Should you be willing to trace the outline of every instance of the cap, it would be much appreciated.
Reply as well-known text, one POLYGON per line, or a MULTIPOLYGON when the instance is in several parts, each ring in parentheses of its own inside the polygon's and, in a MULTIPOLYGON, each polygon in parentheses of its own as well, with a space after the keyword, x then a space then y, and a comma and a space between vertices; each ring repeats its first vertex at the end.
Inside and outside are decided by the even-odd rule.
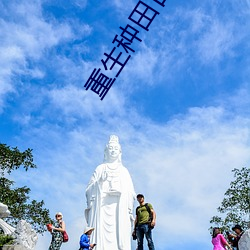
POLYGON ((137 194, 137 198, 141 197, 144 198, 144 195, 142 194, 137 194))

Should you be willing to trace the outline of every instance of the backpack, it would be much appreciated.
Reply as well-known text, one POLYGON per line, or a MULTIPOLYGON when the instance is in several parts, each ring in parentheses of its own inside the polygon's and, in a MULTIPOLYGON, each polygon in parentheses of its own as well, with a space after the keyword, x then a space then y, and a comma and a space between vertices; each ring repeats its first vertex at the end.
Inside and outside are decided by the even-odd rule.
MULTIPOLYGON (((151 223, 153 219, 153 215, 149 206, 148 207, 148 203, 146 203, 142 206, 145 206, 147 210, 148 214, 149 212, 149 217, 148 224, 151 229, 155 228, 153 227, 155 226, 151 226, 151 223)), ((136 209, 136 214, 138 217, 138 210, 140 207, 139 205, 136 209)))

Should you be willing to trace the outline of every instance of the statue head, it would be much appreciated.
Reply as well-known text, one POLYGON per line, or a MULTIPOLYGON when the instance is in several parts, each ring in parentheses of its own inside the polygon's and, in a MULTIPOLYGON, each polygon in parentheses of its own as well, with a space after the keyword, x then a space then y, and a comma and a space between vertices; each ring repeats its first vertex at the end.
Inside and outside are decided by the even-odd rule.
POLYGON ((109 139, 109 141, 105 148, 104 153, 104 162, 108 162, 110 163, 116 161, 121 162, 121 153, 122 155, 121 145, 119 144, 119 140, 118 136, 114 135, 111 135, 109 139))

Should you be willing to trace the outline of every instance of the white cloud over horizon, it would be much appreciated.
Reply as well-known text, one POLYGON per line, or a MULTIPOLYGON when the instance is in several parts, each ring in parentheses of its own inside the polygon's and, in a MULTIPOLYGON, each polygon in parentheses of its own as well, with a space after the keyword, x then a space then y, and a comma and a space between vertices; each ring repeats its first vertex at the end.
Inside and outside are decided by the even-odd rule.
MULTIPOLYGON (((16 177, 19 183, 26 183, 29 179, 33 194, 38 195, 39 199, 45 199, 47 207, 54 207, 51 212, 62 209, 73 241, 61 249, 66 249, 69 245, 76 247, 79 234, 83 227, 85 203, 84 190, 95 167, 102 162, 104 146, 110 134, 114 133, 119 135, 123 150, 123 162, 132 176, 135 187, 137 193, 144 193, 148 201, 154 204, 158 218, 155 238, 159 249, 163 249, 160 230, 171 234, 170 246, 174 244, 180 236, 180 232, 186 232, 182 237, 183 241, 189 240, 196 243, 198 234, 200 239, 209 238, 209 219, 214 215, 232 178, 231 169, 240 168, 249 164, 250 147, 249 142, 250 135, 249 126, 250 120, 240 116, 228 119, 226 110, 218 107, 208 107, 206 108, 193 108, 185 115, 176 118, 163 125, 158 125, 146 120, 138 120, 137 124, 132 124, 130 120, 121 119, 121 124, 117 125, 115 119, 102 124, 104 130, 96 132, 100 125, 92 123, 92 127, 81 127, 81 123, 66 134, 63 128, 48 125, 46 129, 38 128, 34 135, 31 128, 30 132, 21 138, 26 140, 27 145, 31 145, 34 149, 35 156, 39 161, 39 167, 34 174, 30 171, 29 175, 16 177), (192 231, 187 231, 188 228, 196 228, 197 234, 193 235, 192 231), (74 217, 83 220, 75 225, 74 217), (44 140, 47 136, 51 142, 49 144, 44 140), (139 130, 134 127, 139 126, 139 130)), ((47 235, 42 241, 48 239, 47 235)))

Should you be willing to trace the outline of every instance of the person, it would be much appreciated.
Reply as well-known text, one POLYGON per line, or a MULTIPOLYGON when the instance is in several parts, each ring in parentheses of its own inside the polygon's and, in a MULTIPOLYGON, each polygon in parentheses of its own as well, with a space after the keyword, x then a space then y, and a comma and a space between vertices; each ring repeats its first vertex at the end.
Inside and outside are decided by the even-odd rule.
POLYGON ((232 249, 231 245, 227 242, 225 238, 221 232, 220 228, 216 227, 214 229, 213 227, 212 241, 213 247, 214 245, 213 250, 223 250, 227 249, 224 247, 226 246, 230 249, 232 249))
POLYGON ((97 243, 91 244, 90 243, 90 236, 92 232, 95 229, 91 227, 86 227, 84 231, 84 232, 80 238, 80 249, 78 250, 90 250, 94 248, 96 244, 97 243))
POLYGON ((50 231, 52 235, 52 238, 51 243, 49 249, 50 250, 60 250, 61 244, 62 246, 63 238, 63 234, 62 234, 66 229, 65 222, 62 220, 63 216, 61 212, 57 212, 55 216, 56 220, 56 222, 54 226, 52 224, 50 227, 50 231))
POLYGON ((143 250, 143 244, 144 236, 145 234, 146 238, 148 245, 149 250, 155 250, 154 245, 152 237, 152 230, 155 225, 156 221, 156 214, 151 204, 149 203, 145 203, 143 194, 138 194, 137 196, 137 200, 139 203, 139 205, 136 209, 136 217, 134 223, 134 230, 132 236, 136 235, 137 239, 138 246, 137 250, 143 250), (150 214, 151 212, 152 217, 152 219, 149 223, 150 214))
POLYGON ((233 243, 235 247, 235 249, 239 250, 239 248, 238 243, 240 239, 244 232, 241 226, 237 224, 238 225, 236 225, 231 229, 237 234, 230 234, 231 238, 232 236, 234 240, 233 243))
POLYGON ((98 166, 95 170, 86 189, 86 193, 87 207, 85 211, 85 217, 88 225, 95 228, 91 236, 91 241, 97 243, 95 249, 98 250, 108 249, 131 250, 131 231, 134 219, 133 216, 133 206, 135 198, 135 194, 132 180, 128 171, 122 164, 121 157, 122 152, 118 137, 114 135, 111 135, 104 151, 104 163, 98 166))
POLYGON ((237 250, 237 242, 235 240, 235 235, 230 233, 227 231, 226 233, 229 244, 231 245, 233 250, 237 250))

